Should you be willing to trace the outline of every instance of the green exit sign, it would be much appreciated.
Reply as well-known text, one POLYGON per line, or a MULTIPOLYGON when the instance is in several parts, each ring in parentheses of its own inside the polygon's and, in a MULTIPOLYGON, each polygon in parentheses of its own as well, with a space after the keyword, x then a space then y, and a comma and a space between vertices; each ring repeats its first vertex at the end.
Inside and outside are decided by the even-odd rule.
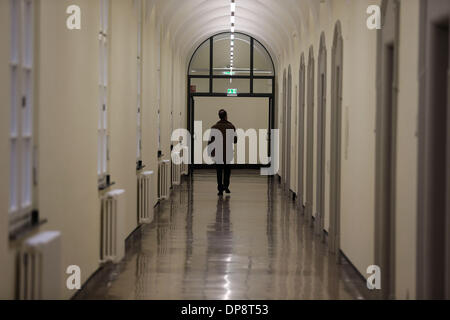
POLYGON ((227 92, 228 96, 237 96, 237 89, 228 89, 227 92))

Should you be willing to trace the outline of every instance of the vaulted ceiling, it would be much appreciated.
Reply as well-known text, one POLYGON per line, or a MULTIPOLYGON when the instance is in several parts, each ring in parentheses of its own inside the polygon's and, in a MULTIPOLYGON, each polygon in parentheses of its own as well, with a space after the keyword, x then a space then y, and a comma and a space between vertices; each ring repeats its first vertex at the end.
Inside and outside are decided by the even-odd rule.
MULTIPOLYGON (((289 49, 294 35, 299 35, 310 19, 317 19, 320 3, 331 5, 331 0, 236 0, 236 32, 241 32, 249 34, 264 44, 271 54, 276 64, 280 57, 289 49)), ((216 33, 230 30, 230 0, 154 0, 153 2, 158 8, 158 17, 164 28, 164 32, 170 32, 173 44, 181 53, 187 57, 191 55, 195 49, 203 40, 216 33)))

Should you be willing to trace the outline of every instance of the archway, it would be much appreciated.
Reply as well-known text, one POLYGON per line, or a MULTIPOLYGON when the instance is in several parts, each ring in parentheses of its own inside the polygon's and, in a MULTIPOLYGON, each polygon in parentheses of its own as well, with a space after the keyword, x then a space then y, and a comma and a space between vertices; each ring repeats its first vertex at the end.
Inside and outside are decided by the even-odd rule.
MULTIPOLYGON (((272 58, 266 48, 257 40, 243 33, 223 32, 210 37, 197 48, 191 58, 188 70, 188 131, 194 133, 194 122, 201 112, 200 108, 207 104, 201 99, 218 98, 218 105, 224 101, 234 101, 234 105, 239 104, 235 101, 241 101, 245 99, 260 100, 259 104, 264 105, 264 110, 259 111, 256 116, 263 115, 266 124, 263 128, 268 130, 268 155, 270 155, 272 141, 271 132, 275 125, 274 120, 275 103, 274 99, 275 87, 275 70, 272 58)), ((195 163, 194 152, 191 152, 191 169, 206 167, 202 164, 195 163)), ((244 165, 244 167, 260 167, 268 164, 259 164, 244 165)), ((192 134, 190 146, 194 146, 194 134, 192 134)), ((234 108, 237 113, 240 108, 234 108)), ((246 105, 245 101, 240 105, 246 105)), ((236 114, 234 118, 240 118, 236 114)), ((247 114, 245 118, 251 118, 247 114)))
POLYGON ((305 61, 304 53, 302 53, 300 60, 299 79, 298 106, 299 110, 298 135, 298 168, 297 172, 298 186, 298 204, 302 211, 304 208, 304 167, 305 145, 305 83, 305 78, 306 74, 305 61))
POLYGON ((400 2, 396 0, 385 0, 382 4, 383 25, 378 34, 377 116, 376 129, 376 157, 375 214, 376 218, 375 225, 375 262, 383 270, 382 285, 382 292, 383 298, 394 298, 395 292, 395 200, 396 174, 396 151, 397 111, 398 65, 399 35, 399 10, 400 2))
POLYGON ((290 195, 291 187, 291 140, 292 132, 291 134, 292 128, 292 72, 290 64, 288 70, 287 84, 286 97, 286 120, 285 124, 286 130, 286 144, 285 154, 286 156, 284 161, 286 170, 285 169, 286 179, 285 177, 286 185, 286 190, 289 196, 290 195))
POLYGON ((321 33, 318 60, 317 95, 318 95, 317 106, 317 160, 316 177, 317 181, 316 186, 316 211, 315 228, 316 234, 324 237, 324 207, 325 179, 325 143, 326 121, 326 99, 327 89, 326 85, 327 81, 327 53, 324 33, 321 33))
POLYGON ((287 112, 287 75, 286 68, 283 73, 282 103, 283 112, 282 125, 282 182, 283 190, 287 189, 286 188, 287 182, 287 167, 286 163, 287 153, 287 112))
POLYGON ((450 90, 450 34, 449 30, 450 8, 450 1, 422 1, 420 10, 421 14, 420 29, 421 33, 420 46, 420 97, 419 110, 418 193, 418 209, 417 232, 418 241, 417 256, 417 299, 450 299, 450 171, 449 167, 450 155, 450 100, 448 94, 450 90))
POLYGON ((306 210, 305 212, 307 221, 312 221, 313 207, 313 194, 314 176, 313 172, 314 168, 314 90, 315 70, 314 53, 312 45, 309 50, 308 64, 307 77, 307 150, 306 173, 306 210))
POLYGON ((330 251, 336 255, 336 260, 338 260, 340 247, 340 206, 341 184, 341 142, 342 134, 341 130, 342 126, 342 100, 343 78, 343 40, 340 21, 338 21, 335 27, 332 51, 331 84, 331 117, 330 140, 330 213, 329 240, 329 245, 330 251))

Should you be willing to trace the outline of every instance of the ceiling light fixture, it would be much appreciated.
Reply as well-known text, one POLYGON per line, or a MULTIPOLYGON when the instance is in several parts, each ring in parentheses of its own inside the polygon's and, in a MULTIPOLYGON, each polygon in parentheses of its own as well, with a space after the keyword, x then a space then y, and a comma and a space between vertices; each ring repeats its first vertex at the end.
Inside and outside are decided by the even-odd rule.
POLYGON ((235 0, 231 0, 230 7, 231 11, 231 15, 230 19, 231 27, 232 39, 234 39, 234 35, 233 35, 235 31, 235 23, 236 19, 235 18, 236 4, 235 0))

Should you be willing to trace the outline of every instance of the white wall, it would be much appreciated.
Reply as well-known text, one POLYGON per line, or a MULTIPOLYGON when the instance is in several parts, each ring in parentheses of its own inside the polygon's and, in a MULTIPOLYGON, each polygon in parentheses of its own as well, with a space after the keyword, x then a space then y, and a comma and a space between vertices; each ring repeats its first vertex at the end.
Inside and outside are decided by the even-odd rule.
MULTIPOLYGON (((366 28, 366 10, 369 5, 382 3, 379 1, 353 1, 335 0, 321 3, 317 12, 311 12, 302 32, 291 39, 294 43, 292 50, 283 54, 278 70, 287 70, 290 64, 293 71, 293 88, 298 85, 300 56, 303 51, 307 67, 309 46, 313 44, 315 59, 315 132, 314 163, 316 163, 317 141, 317 65, 320 35, 323 30, 325 34, 327 51, 327 91, 325 203, 325 230, 329 228, 330 149, 331 57, 334 27, 337 20, 341 20, 344 46, 342 121, 341 226, 341 249, 364 276, 368 266, 374 264, 375 230, 375 138, 377 33, 366 28)), ((419 1, 401 1, 400 76, 398 128, 398 150, 396 216, 397 233, 396 264, 396 293, 398 298, 415 298, 415 248, 417 168, 417 133, 418 85, 417 81, 418 59, 418 21, 419 1)), ((291 190, 298 191, 298 185, 295 168, 297 153, 291 153, 291 190)), ((278 74, 278 100, 279 120, 282 120, 282 74, 278 74)), ((297 145, 297 131, 292 121, 293 145, 297 145)), ((316 202, 316 181, 314 186, 314 202, 316 202)), ((315 182, 317 169, 315 164, 314 177, 315 182)), ((298 92, 293 92, 293 102, 298 92)), ((316 203, 312 211, 316 214, 316 203)))
MULTIPOLYGON (((62 298, 70 298, 75 292, 65 289, 65 267, 75 264, 81 267, 83 283, 99 268, 100 228, 100 198, 102 194, 97 187, 97 133, 99 92, 98 88, 99 52, 98 36, 100 11, 99 0, 37 0, 36 57, 36 94, 35 99, 36 125, 38 129, 38 207, 42 218, 49 220, 40 230, 58 230, 62 232, 62 298), (66 27, 66 7, 73 3, 82 7, 82 30, 69 31, 66 27)), ((111 0, 109 82, 109 118, 110 152, 109 171, 116 188, 123 188, 127 191, 126 224, 127 236, 137 227, 136 196, 136 162, 137 40, 136 0, 111 0)), ((157 22, 158 11, 150 1, 144 1, 143 86, 142 128, 143 132, 143 161, 147 170, 157 170, 157 85, 160 80, 157 68, 157 44, 161 35, 157 22)), ((20 243, 8 243, 8 179, 2 179, 0 186, 0 235, 0 263, 2 271, 0 275, 0 298, 14 298, 14 256, 20 243)), ((169 84, 171 80, 163 79, 165 88, 161 97, 165 105, 160 125, 165 130, 161 139, 167 154, 170 143, 171 116, 170 109, 174 104, 174 125, 184 125, 180 111, 185 111, 185 87, 174 91, 169 84)), ((2 101, 9 106, 9 36, 10 32, 9 1, 1 1, 0 59, 1 63, 0 89, 2 101)), ((162 48, 161 56, 166 57, 160 73, 173 75, 175 85, 185 85, 185 70, 181 58, 172 54, 171 42, 167 40, 162 48)), ((9 108, 1 108, 0 149, 4 155, 9 154, 9 108)), ((9 177, 9 157, 0 157, 0 168, 4 177, 9 177)), ((153 199, 156 204, 156 179, 154 179, 153 199)))

